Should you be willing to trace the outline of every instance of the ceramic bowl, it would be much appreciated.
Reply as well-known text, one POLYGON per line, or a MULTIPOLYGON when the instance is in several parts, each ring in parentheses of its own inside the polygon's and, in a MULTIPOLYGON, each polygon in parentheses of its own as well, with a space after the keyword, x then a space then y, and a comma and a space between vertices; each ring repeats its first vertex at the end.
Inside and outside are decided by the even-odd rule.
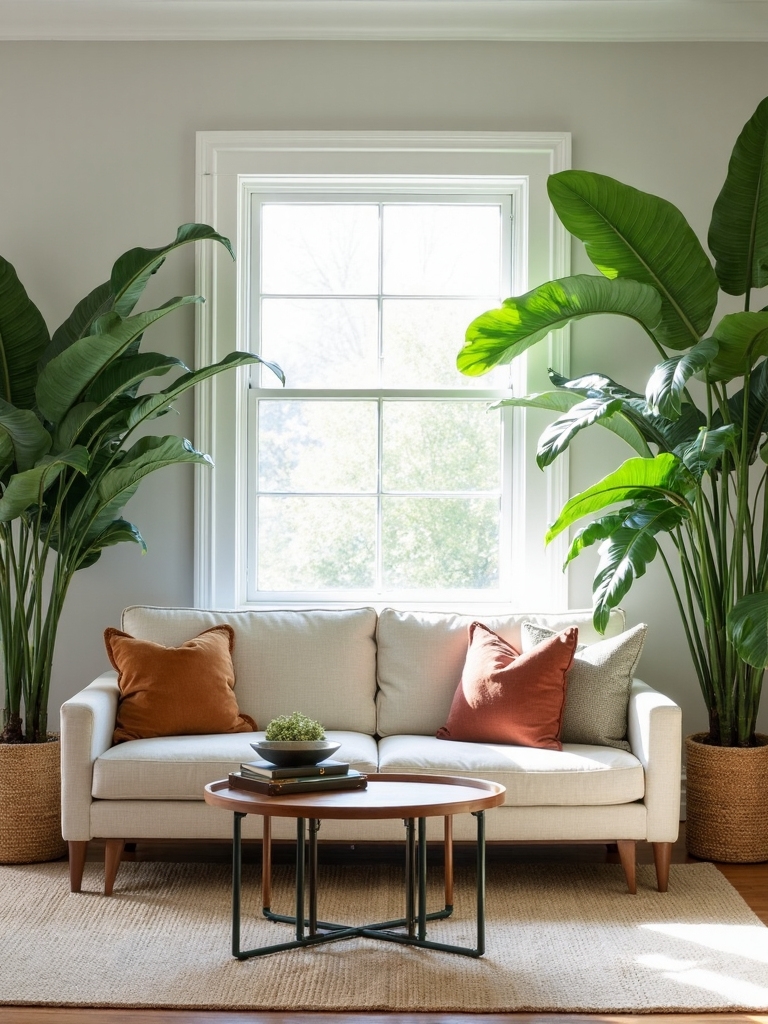
POLYGON ((251 744, 252 748, 265 760, 280 767, 307 765, 314 765, 332 756, 340 747, 340 743, 326 740, 312 741, 274 741, 262 740, 251 744))

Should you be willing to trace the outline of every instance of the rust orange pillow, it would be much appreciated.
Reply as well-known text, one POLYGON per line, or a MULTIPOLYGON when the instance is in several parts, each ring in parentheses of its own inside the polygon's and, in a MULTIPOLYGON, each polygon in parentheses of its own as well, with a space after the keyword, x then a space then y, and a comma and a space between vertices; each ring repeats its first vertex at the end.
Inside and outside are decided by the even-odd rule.
POLYGON ((175 649, 154 642, 137 639, 115 628, 105 629, 104 638, 110 662, 117 671, 120 693, 113 743, 143 738, 178 735, 247 732, 256 730, 256 723, 247 715, 240 713, 234 691, 235 680, 231 653, 234 646, 234 630, 228 624, 210 628, 175 649))
POLYGON ((461 680, 455 693, 446 725, 436 733, 438 739, 507 744, 562 750, 560 739, 568 673, 578 641, 578 629, 572 627, 545 641, 525 654, 521 654, 505 640, 480 622, 473 622, 469 629, 469 645, 461 680))

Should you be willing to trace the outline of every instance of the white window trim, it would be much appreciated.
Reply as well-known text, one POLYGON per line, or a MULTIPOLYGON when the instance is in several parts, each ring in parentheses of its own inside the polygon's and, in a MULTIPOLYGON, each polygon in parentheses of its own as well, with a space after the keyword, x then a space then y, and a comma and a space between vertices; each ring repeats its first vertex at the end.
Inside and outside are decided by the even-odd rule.
MULTIPOLYGON (((401 180, 403 191, 412 190, 422 174, 445 177, 445 191, 470 186, 482 193, 504 181, 519 187, 521 158, 535 162, 538 177, 570 167, 570 135, 566 133, 333 132, 200 132, 197 136, 197 179, 196 218, 231 238, 239 255, 249 234, 250 193, 276 187, 305 191, 314 187, 351 191, 362 187, 392 189, 392 174, 382 177, 391 167, 401 180), (476 173, 478 164, 500 173, 476 173), (441 174, 443 167, 463 173, 441 174)), ((247 367, 206 381, 196 389, 195 436, 196 445, 213 456, 214 469, 197 467, 195 486, 195 605, 201 607, 247 607, 245 581, 246 561, 247 455, 244 442, 247 411, 247 367)), ((528 550, 543 547, 543 519, 553 521, 568 495, 567 453, 542 475, 533 458, 535 442, 526 430, 526 412, 515 409, 513 490, 519 493, 524 514, 513 517, 512 555, 531 584, 531 599, 521 598, 525 607, 567 607, 567 577, 561 572, 568 538, 561 536, 545 550, 528 550)), ((233 264, 221 246, 198 246, 196 288, 208 301, 197 310, 196 365, 217 361, 234 348, 245 348, 248 308, 241 299, 249 270, 247 257, 233 264)), ((524 289, 549 278, 570 273, 570 248, 566 231, 551 211, 536 233, 536 260, 524 289)), ((567 375, 569 347, 566 330, 551 335, 536 365, 554 365, 567 375)), ((471 603, 477 610, 502 610, 498 600, 471 603)), ((517 387, 528 389, 528 369, 521 359, 517 387)))

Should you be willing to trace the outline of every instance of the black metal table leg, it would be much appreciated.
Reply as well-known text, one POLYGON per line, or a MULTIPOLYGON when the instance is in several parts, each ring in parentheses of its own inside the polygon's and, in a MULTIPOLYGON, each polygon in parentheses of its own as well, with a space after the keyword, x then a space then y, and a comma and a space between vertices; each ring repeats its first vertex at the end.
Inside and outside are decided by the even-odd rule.
POLYGON ((317 839, 320 823, 318 819, 309 819, 309 933, 311 937, 317 934, 317 878, 318 858, 317 839))
POLYGON ((406 835, 405 864, 406 906, 406 917, 407 933, 409 937, 415 937, 415 872, 416 868, 415 857, 415 835, 414 818, 405 819, 406 835))
POLYGON ((426 819, 421 816, 418 820, 418 938, 421 943, 426 940, 427 900, 426 888, 427 884, 426 841, 426 819))
POLYGON ((305 818, 297 818, 296 870, 296 897, 295 901, 296 909, 295 915, 296 923, 296 939, 300 942, 304 937, 304 904, 305 870, 306 851, 305 842, 305 818))
POLYGON ((476 955, 481 956, 485 951, 485 897, 486 875, 485 836, 485 819, 483 811, 473 812, 477 820, 476 869, 476 893, 477 907, 476 911, 477 923, 477 944, 476 955))
POLYGON ((240 957, 240 925, 242 861, 241 856, 241 823, 246 814, 235 812, 233 824, 232 884, 232 954, 236 957, 240 957))

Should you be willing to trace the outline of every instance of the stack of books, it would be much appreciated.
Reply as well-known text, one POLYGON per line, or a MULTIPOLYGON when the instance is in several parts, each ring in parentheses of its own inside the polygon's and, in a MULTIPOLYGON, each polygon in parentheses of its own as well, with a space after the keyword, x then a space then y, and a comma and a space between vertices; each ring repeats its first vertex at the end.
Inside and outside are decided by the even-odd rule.
POLYGON ((329 790, 365 789, 367 785, 367 776, 350 767, 348 763, 328 759, 316 765, 286 766, 279 767, 265 760, 259 759, 241 764, 239 772, 229 773, 228 780, 230 788, 245 790, 271 795, 329 790))

